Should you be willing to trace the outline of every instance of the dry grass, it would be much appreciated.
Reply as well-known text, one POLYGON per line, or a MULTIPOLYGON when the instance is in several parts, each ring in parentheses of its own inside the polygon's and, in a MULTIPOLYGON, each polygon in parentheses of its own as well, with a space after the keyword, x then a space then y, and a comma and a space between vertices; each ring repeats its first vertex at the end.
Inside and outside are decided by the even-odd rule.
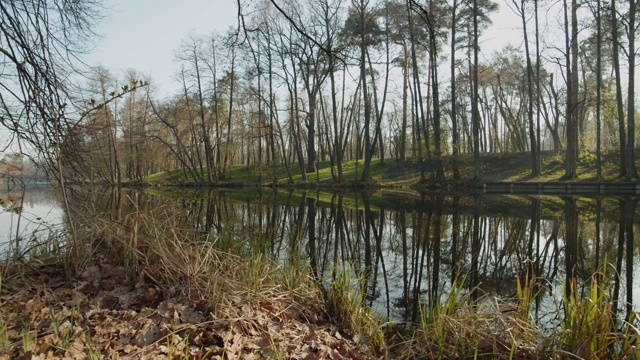
POLYGON ((529 316, 529 306, 536 295, 534 281, 527 278, 517 281, 517 296, 510 303, 483 297, 473 299, 463 291, 463 281, 457 282, 437 306, 422 309, 422 320, 408 339, 392 344, 381 320, 363 305, 362 283, 346 269, 335 269, 333 279, 315 279, 305 263, 289 264, 276 263, 231 233, 228 238, 194 233, 178 218, 157 208, 154 217, 139 211, 113 222, 98 219, 85 210, 76 216, 84 244, 70 244, 64 241, 55 247, 59 262, 46 254, 27 263, 13 262, 0 267, 0 359, 19 358, 120 358, 213 358, 337 358, 478 359, 591 358, 640 358, 636 345, 639 337, 633 313, 626 324, 617 320, 612 312, 611 299, 595 280, 588 298, 569 296, 563 301, 565 320, 556 334, 543 334, 529 316), (320 284, 330 284, 325 291, 320 284))
POLYGON ((411 338, 397 345, 393 356, 406 359, 639 359, 640 353, 636 345, 640 339, 640 331, 634 325, 637 321, 636 313, 631 313, 628 320, 617 319, 613 311, 613 304, 605 289, 598 282, 595 275, 587 298, 579 298, 576 280, 570 283, 571 294, 565 296, 561 305, 563 309, 559 328, 552 334, 543 333, 532 319, 529 312, 530 306, 537 295, 534 291, 537 287, 535 279, 525 278, 522 282, 518 279, 517 297, 510 301, 491 300, 487 296, 472 300, 463 292, 462 283, 455 283, 451 291, 439 305, 431 309, 422 308, 422 320, 411 338))
MULTIPOLYGON (((65 257, 56 263, 4 266, 0 284, 0 359, 19 358, 89 358, 93 359, 164 358, 222 359, 237 358, 342 358, 363 359, 374 358, 368 334, 358 333, 333 321, 326 311, 323 292, 304 264, 281 265, 254 251, 248 255, 220 243, 226 240, 188 232, 177 217, 147 216, 135 212, 117 223, 91 218, 79 228, 86 243, 69 245, 65 257)), ((246 247, 242 239, 235 239, 235 246, 246 247)))
POLYGON ((441 314, 418 332, 419 340, 412 342, 412 352, 419 357, 423 356, 448 359, 455 358, 470 358, 497 359, 501 358, 520 359, 538 358, 543 352, 539 345, 540 334, 537 330, 528 320, 512 313, 502 313, 498 304, 492 305, 483 305, 463 306, 452 314, 441 314))
MULTIPOLYGON (((412 359, 432 358, 437 359, 534 359, 545 355, 546 351, 540 347, 543 336, 527 314, 520 310, 528 308, 531 300, 533 282, 527 282, 518 292, 521 296, 512 303, 498 301, 483 297, 476 299, 470 299, 471 292, 465 294, 463 290, 464 281, 457 281, 453 284, 452 289, 440 303, 430 309, 423 307, 421 321, 416 331, 410 339, 399 346, 398 351, 404 354, 403 358, 412 359)), ((471 291, 478 292, 479 288, 471 291)))

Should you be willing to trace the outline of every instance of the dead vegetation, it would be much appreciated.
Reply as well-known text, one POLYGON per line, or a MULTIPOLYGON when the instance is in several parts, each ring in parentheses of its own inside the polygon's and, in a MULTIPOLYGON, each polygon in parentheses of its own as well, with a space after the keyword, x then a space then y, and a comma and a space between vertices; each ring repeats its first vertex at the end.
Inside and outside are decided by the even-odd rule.
POLYGON ((271 293, 251 294, 237 289, 218 296, 215 306, 205 297, 189 298, 172 296, 154 282, 145 277, 137 279, 129 275, 123 267, 104 263, 90 266, 70 280, 65 279, 58 267, 42 267, 21 272, 20 276, 7 276, 2 285, 0 331, 0 359, 47 359, 70 358, 146 359, 167 358, 192 359, 277 358, 307 359, 340 358, 367 359, 366 338, 348 333, 331 322, 320 307, 303 306, 273 289, 271 293))
POLYGON ((221 250, 217 239, 198 239, 172 219, 147 218, 144 214, 133 214, 119 225, 94 219, 80 227, 87 243, 68 245, 66 256, 48 257, 47 264, 33 258, 27 262, 5 262, 0 280, 0 359, 152 359, 163 358, 186 359, 368 359, 377 357, 370 346, 370 334, 354 332, 339 319, 329 315, 324 304, 324 294, 318 283, 303 266, 284 266, 256 254, 244 256, 230 249, 221 250))
POLYGON ((608 291, 594 282, 590 298, 567 297, 564 301, 566 320, 556 334, 543 334, 528 314, 538 285, 529 280, 518 281, 517 298, 510 302, 470 299, 461 282, 452 284, 451 291, 441 299, 441 306, 422 309, 422 319, 402 336, 363 305, 360 280, 344 269, 335 269, 331 283, 314 277, 307 264, 276 262, 235 234, 215 236, 194 233, 182 220, 156 207, 152 216, 138 210, 117 221, 102 220, 91 211, 79 211, 74 217, 82 243, 71 243, 61 238, 49 238, 29 256, 8 257, 0 267, 0 359, 314 359, 398 359, 465 358, 504 359, 571 358, 575 353, 584 358, 640 357, 635 344, 640 337, 633 317, 625 326, 613 316, 608 291), (42 249, 58 249, 49 254, 42 249))

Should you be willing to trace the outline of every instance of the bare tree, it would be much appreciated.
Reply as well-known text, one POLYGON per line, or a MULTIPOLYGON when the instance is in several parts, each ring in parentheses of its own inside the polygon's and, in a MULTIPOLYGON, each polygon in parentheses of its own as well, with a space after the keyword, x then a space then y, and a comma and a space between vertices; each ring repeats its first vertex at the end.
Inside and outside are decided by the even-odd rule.
MULTIPOLYGON (((187 86, 187 78, 184 82, 185 96, 192 97, 195 103, 196 110, 199 125, 197 138, 198 142, 202 144, 204 152, 204 160, 203 165, 200 170, 201 175, 210 183, 212 182, 212 171, 214 167, 214 163, 213 148, 211 138, 211 127, 210 114, 206 100, 205 91, 205 73, 206 65, 205 60, 206 56, 203 52, 205 48, 205 39, 194 36, 190 36, 183 41, 178 58, 186 65, 185 69, 188 73, 189 83, 189 89, 187 86)), ((202 157, 198 154, 198 158, 202 157)))
POLYGON ((359 62, 361 86, 364 106, 364 164, 361 180, 365 183, 369 182, 371 178, 370 166, 371 162, 371 149, 373 146, 370 134, 371 117, 371 96, 368 92, 368 87, 366 79, 367 65, 366 56, 369 47, 374 45, 378 42, 381 31, 377 23, 375 13, 369 7, 369 1, 361 0, 358 1, 352 0, 352 6, 350 15, 345 24, 345 31, 350 31, 354 38, 355 43, 359 46, 360 56, 359 62))
POLYGON ((528 121, 531 158, 531 174, 533 177, 540 175, 538 145, 537 147, 536 133, 534 132, 533 111, 533 106, 534 102, 533 95, 533 89, 534 85, 533 80, 533 68, 530 54, 528 33, 527 28, 526 0, 513 0, 514 11, 520 16, 523 28, 524 43, 525 49, 526 68, 527 78, 527 97, 528 101, 527 116, 528 121))
POLYGON ((57 161, 63 146, 73 147, 76 142, 65 142, 65 137, 75 124, 73 116, 80 116, 73 108, 75 89, 73 85, 74 75, 78 74, 81 63, 78 57, 84 53, 86 41, 94 35, 91 30, 95 22, 100 17, 100 2, 92 0, 69 1, 61 0, 17 0, 0 2, 0 55, 3 66, 0 70, 0 124, 12 132, 13 136, 12 140, 24 151, 26 145, 46 159, 45 163, 52 169, 60 165, 57 161))
POLYGON ((620 177, 625 177, 627 174, 627 154, 625 126, 623 103, 622 86, 621 81, 622 75, 620 67, 619 53, 620 45, 619 23, 615 0, 611 0, 611 6, 610 10, 611 18, 611 22, 613 57, 613 63, 615 75, 616 98, 617 114, 619 130, 619 142, 620 158, 619 173, 620 177))
POLYGON ((634 179, 638 178, 638 172, 635 161, 635 110, 635 68, 637 51, 635 47, 636 27, 636 9, 638 5, 638 0, 629 0, 628 29, 627 33, 628 37, 628 51, 629 67, 628 80, 627 123, 628 128, 627 131, 627 176, 634 179))

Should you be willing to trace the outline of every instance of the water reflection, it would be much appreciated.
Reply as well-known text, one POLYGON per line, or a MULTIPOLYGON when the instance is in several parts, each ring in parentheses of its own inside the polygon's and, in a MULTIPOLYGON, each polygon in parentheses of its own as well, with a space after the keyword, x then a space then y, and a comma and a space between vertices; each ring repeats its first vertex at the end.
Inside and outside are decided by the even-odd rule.
POLYGON ((7 256, 8 252, 13 252, 18 255, 30 250, 35 246, 45 241, 54 233, 59 233, 63 217, 63 211, 58 201, 55 191, 51 188, 27 189, 19 188, 0 191, 0 257, 7 256))
POLYGON ((543 327, 554 327, 557 323, 564 291, 570 291, 569 279, 576 276, 581 284, 589 282, 592 275, 605 276, 620 310, 626 314, 638 307, 637 284, 634 231, 638 223, 636 198, 619 198, 458 196, 448 194, 390 195, 302 192, 193 191, 186 193, 159 195, 114 189, 106 192, 94 192, 86 203, 98 204, 105 219, 127 222, 127 228, 142 232, 162 231, 160 223, 191 230, 191 237, 215 240, 222 246, 232 247, 242 252, 262 251, 284 264, 304 264, 324 284, 329 283, 338 269, 347 269, 363 280, 362 287, 367 304, 394 322, 416 322, 420 316, 420 305, 428 306, 439 303, 455 281, 464 281, 464 287, 471 298, 513 298, 516 294, 516 278, 534 277, 540 294, 531 308, 543 327), (135 225, 143 217, 155 220, 153 229, 135 225))

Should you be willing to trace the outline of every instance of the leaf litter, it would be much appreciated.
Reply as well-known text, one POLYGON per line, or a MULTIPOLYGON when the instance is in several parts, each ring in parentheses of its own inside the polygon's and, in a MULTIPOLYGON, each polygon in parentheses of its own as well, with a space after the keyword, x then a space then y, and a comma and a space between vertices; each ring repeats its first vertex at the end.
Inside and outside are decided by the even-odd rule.
POLYGON ((121 266, 100 263, 90 266, 70 279, 65 278, 63 266, 42 266, 13 272, 17 275, 0 278, 0 359, 145 359, 168 358, 191 359, 261 359, 274 358, 297 359, 370 359, 375 357, 371 355, 364 337, 353 335, 333 322, 320 306, 301 305, 283 291, 281 295, 272 290, 262 294, 249 291, 228 290, 213 303, 204 296, 185 296, 163 288, 147 276, 135 279, 121 266))

